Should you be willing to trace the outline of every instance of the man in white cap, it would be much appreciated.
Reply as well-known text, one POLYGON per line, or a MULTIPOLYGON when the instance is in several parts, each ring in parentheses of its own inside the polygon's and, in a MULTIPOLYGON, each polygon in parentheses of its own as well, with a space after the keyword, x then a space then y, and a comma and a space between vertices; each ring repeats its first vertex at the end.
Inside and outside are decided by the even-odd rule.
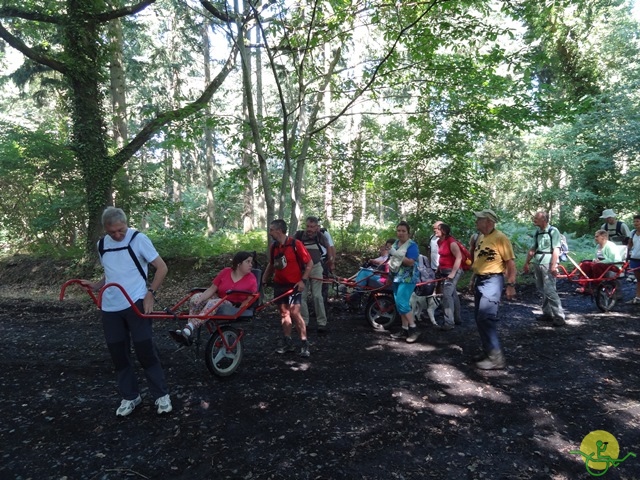
POLYGON ((605 220, 605 222, 601 227, 602 230, 606 230, 609 235, 609 240, 618 245, 627 245, 630 237, 631 237, 631 231, 627 225, 624 222, 617 220, 617 214, 611 209, 605 209, 599 218, 605 220))
POLYGON ((486 209, 475 213, 476 225, 479 235, 474 253, 473 271, 475 275, 474 295, 475 313, 476 322, 482 346, 482 353, 474 358, 477 368, 485 370, 502 369, 506 367, 506 363, 497 332, 498 310, 506 275, 506 297, 510 300, 516 297, 515 286, 516 276, 515 257, 511 243, 505 234, 495 229, 498 218, 494 211, 490 209, 486 209))

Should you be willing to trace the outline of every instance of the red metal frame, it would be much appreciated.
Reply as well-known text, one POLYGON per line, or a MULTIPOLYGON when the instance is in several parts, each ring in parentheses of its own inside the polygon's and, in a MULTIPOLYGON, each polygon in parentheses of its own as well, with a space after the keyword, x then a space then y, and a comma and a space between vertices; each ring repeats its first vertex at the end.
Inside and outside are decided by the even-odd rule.
POLYGON ((573 283, 576 283, 583 287, 597 286, 603 281, 614 281, 621 277, 626 271, 631 272, 637 269, 628 269, 629 261, 624 262, 621 262, 608 264, 607 268, 603 271, 601 275, 595 278, 588 277, 577 264, 575 266, 573 270, 569 271, 562 265, 558 265, 558 268, 565 273, 556 275, 556 279, 566 279, 573 283), (610 272, 615 273, 615 276, 605 276, 610 272), (613 272, 613 267, 618 268, 618 271, 613 272))
MULTIPOLYGON (((171 307, 167 308, 163 311, 155 311, 148 314, 142 313, 121 285, 114 283, 109 283, 103 286, 96 295, 84 281, 79 279, 72 279, 61 285, 60 300, 64 300, 66 289, 72 285, 79 285, 90 297, 98 309, 100 310, 104 291, 110 288, 118 288, 126 299, 135 313, 142 318, 147 318, 156 320, 165 319, 187 320, 192 318, 205 320, 205 326, 211 335, 215 331, 219 334, 227 352, 232 351, 244 335, 244 331, 240 328, 238 337, 233 344, 229 344, 221 328, 221 323, 229 323, 240 319, 243 313, 252 307, 260 298, 260 293, 239 292, 248 294, 246 298, 233 315, 223 315, 215 313, 222 305, 227 296, 232 293, 240 293, 236 291, 228 291, 218 304, 206 311, 198 315, 193 315, 186 312, 175 313, 185 305, 194 294, 203 290, 195 288, 171 307)), ((254 311, 258 312, 269 306, 279 299, 291 294, 295 290, 292 289, 270 301, 257 306, 254 311)))

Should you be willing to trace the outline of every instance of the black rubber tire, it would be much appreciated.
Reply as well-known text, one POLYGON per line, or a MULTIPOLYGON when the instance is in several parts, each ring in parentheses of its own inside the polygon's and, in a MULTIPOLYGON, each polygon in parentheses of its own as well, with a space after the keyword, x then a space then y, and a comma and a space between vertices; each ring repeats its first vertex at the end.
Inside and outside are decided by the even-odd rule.
POLYGON ((388 329, 400 320, 396 309, 393 295, 385 294, 370 294, 365 307, 365 317, 368 324, 375 329, 388 329))
POLYGON ((598 308, 603 312, 608 312, 612 310, 615 306, 617 302, 616 295, 614 292, 615 287, 616 286, 608 282, 602 282, 596 290, 595 294, 595 301, 598 308))
POLYGON ((214 375, 224 377, 232 375, 241 363, 243 356, 243 341, 238 339, 240 336, 240 331, 232 327, 225 326, 221 330, 228 344, 232 345, 237 342, 234 348, 229 351, 226 349, 221 336, 217 331, 212 334, 206 346, 205 355, 205 359, 208 370, 214 375))

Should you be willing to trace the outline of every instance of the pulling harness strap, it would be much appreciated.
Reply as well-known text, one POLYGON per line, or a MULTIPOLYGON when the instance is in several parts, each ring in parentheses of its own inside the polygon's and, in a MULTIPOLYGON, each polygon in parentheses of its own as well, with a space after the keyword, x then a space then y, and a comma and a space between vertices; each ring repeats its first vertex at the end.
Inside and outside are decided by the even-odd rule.
POLYGON ((104 247, 104 237, 100 239, 98 247, 99 254, 101 258, 106 252, 113 252, 117 251, 128 250, 129 253, 139 272, 145 281, 147 281, 147 277, 136 255, 131 246, 131 244, 137 235, 140 231, 135 230, 128 245, 121 247, 106 249, 104 247))

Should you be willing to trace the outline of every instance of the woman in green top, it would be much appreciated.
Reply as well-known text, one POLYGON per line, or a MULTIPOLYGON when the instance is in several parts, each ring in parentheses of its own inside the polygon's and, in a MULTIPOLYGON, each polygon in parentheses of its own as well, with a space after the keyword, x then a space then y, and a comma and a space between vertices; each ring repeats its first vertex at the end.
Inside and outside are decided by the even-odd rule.
MULTIPOLYGON (((606 273, 606 277, 614 276, 618 273, 619 267, 611 264, 621 264, 624 260, 624 255, 618 246, 609 240, 609 236, 607 230, 597 230, 594 237, 598 246, 596 250, 596 257, 593 261, 587 260, 580 262, 580 269, 586 276, 592 279, 596 279, 601 277, 606 273)), ((581 293, 585 292, 584 287, 580 287, 576 290, 581 293)))

